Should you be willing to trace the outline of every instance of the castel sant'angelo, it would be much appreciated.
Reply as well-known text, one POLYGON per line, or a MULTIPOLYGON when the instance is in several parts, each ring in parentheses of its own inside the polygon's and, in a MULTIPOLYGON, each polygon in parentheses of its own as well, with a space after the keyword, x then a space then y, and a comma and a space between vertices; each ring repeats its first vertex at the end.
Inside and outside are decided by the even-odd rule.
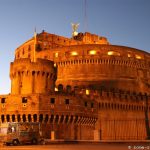
POLYGON ((35 35, 30 39, 18 47, 15 51, 15 59, 10 65, 11 92, 7 95, 0 95, 0 123, 7 122, 41 122, 43 134, 45 138, 55 139, 74 140, 141 140, 149 137, 149 113, 150 107, 149 103, 150 95, 150 54, 144 51, 128 47, 110 44, 107 38, 86 32, 84 33, 78 33, 74 30, 72 37, 68 38, 43 31, 40 33, 35 35))

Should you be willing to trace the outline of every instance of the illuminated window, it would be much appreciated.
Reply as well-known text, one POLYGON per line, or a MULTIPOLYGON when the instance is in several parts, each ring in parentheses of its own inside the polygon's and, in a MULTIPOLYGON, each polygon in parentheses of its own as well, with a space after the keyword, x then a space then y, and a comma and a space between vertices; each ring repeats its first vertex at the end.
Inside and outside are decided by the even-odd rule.
POLYGON ((120 56, 120 53, 113 51, 109 51, 106 53, 110 56, 114 55, 115 56, 120 56))
POLYGON ((79 54, 75 51, 72 51, 71 54, 73 56, 77 56, 79 54))
POLYGON ((95 55, 97 53, 96 50, 91 50, 87 52, 91 55, 95 55))
POLYGON ((86 95, 89 95, 90 93, 90 92, 87 88, 86 90, 86 95))
POLYGON ((58 52, 56 52, 55 55, 55 57, 58 57, 58 52))
POLYGON ((128 57, 131 57, 131 54, 128 54, 128 57))
POLYGON ((143 58, 139 55, 135 55, 135 57, 138 59, 140 59, 143 58))

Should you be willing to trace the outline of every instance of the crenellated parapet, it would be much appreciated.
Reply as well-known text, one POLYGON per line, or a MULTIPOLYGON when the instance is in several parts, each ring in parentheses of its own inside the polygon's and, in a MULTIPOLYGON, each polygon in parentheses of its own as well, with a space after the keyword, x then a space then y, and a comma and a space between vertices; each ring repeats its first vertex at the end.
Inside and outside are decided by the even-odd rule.
POLYGON ((57 64, 58 68, 58 78, 56 83, 57 85, 62 84, 65 86, 69 85, 74 86, 83 86, 96 85, 105 86, 108 88, 118 88, 126 90, 132 90, 136 87, 136 91, 145 91, 147 87, 146 87, 145 83, 140 82, 145 82, 150 80, 150 74, 149 70, 150 66, 150 62, 149 60, 150 56, 148 53, 132 48, 122 46, 108 45, 102 45, 91 44, 87 45, 80 45, 74 46, 64 47, 60 49, 58 48, 52 51, 41 52, 36 56, 52 60, 57 64))
POLYGON ((147 106, 146 103, 147 100, 148 102, 148 109, 150 112, 150 102, 149 104, 150 99, 150 95, 149 95, 146 93, 142 93, 140 92, 138 93, 134 91, 130 91, 116 90, 107 91, 107 90, 102 89, 99 91, 95 90, 95 91, 90 90, 88 96, 85 91, 79 94, 81 98, 85 97, 83 98, 87 97, 96 101, 97 101, 98 105, 98 110, 101 111, 107 110, 110 111, 118 111, 135 112, 142 112, 144 117, 144 113, 147 106))

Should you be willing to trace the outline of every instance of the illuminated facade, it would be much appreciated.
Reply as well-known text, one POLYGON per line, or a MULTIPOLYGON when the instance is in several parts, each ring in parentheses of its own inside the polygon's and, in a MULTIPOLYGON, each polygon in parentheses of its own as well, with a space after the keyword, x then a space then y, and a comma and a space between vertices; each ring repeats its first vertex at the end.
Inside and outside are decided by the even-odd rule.
POLYGON ((10 66, 11 92, 9 95, 0 95, 0 122, 42 122, 43 133, 46 138, 72 140, 108 140, 143 139, 147 138, 147 132, 148 126, 146 122, 148 111, 150 108, 148 104, 150 83, 150 54, 146 52, 133 48, 123 46, 111 45, 105 37, 101 37, 97 35, 89 33, 78 33, 76 37, 68 38, 48 33, 44 31, 24 43, 15 50, 15 59, 10 66))

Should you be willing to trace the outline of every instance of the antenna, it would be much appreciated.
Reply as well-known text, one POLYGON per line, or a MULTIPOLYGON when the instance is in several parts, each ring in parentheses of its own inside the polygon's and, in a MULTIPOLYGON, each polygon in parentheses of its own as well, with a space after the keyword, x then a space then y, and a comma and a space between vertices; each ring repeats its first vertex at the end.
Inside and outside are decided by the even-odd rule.
POLYGON ((87 0, 84 0, 84 31, 86 32, 88 27, 87 16, 87 0))

